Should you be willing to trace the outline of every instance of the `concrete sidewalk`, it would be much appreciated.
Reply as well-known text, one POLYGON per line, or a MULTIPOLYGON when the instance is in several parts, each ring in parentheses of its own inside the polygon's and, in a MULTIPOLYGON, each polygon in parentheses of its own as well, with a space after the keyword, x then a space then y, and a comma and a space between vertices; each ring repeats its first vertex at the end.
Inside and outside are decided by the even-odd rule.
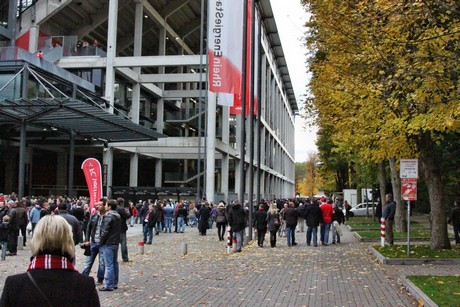
MULTIPOLYGON (((369 252, 367 243, 359 243, 349 231, 345 229, 341 244, 308 248, 305 243, 305 233, 296 233, 297 246, 287 247, 286 238, 278 238, 277 248, 270 248, 268 241, 262 249, 254 242, 243 248, 243 252, 227 255, 224 242, 219 242, 215 228, 208 231, 208 236, 199 236, 196 228, 187 227, 184 234, 175 233, 155 235, 153 245, 146 245, 144 255, 138 254, 137 242, 142 240, 140 224, 128 230, 129 251, 131 262, 120 262, 120 278, 119 289, 113 292, 98 292, 103 306, 310 306, 412 306, 416 304, 415 300, 403 287, 399 277, 406 275, 451 275, 459 271, 460 265, 384 266, 378 263, 373 255, 369 252), (182 256, 183 243, 188 243, 188 255, 182 256)), ((2 288, 6 276, 25 271, 30 257, 28 248, 18 252, 18 256, 8 257, 6 262, 0 262, 0 288, 2 288)), ((84 261, 83 250, 77 248, 77 268, 81 271, 84 261)), ((96 266, 92 269, 94 276, 96 266)))

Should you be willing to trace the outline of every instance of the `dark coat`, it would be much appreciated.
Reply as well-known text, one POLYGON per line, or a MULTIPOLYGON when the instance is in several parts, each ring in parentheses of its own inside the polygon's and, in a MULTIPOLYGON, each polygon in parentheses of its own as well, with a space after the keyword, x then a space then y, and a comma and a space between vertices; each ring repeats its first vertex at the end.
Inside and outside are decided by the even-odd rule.
POLYGON ((116 245, 120 243, 120 223, 121 219, 119 214, 114 210, 109 210, 103 217, 101 232, 101 236, 100 241, 101 245, 116 245))
POLYGON ((9 227, 9 222, 1 222, 0 220, 0 241, 8 241, 9 227))
POLYGON ((343 211, 339 208, 337 206, 334 210, 333 216, 332 217, 332 221, 336 221, 340 224, 342 224, 344 222, 345 218, 343 211))
POLYGON ((455 206, 457 207, 452 208, 448 221, 449 225, 451 223, 454 225, 459 225, 460 223, 460 206, 455 206))
POLYGON ((229 225, 230 225, 233 232, 238 232, 244 230, 246 226, 246 216, 244 208, 239 204, 234 204, 236 205, 233 205, 229 213, 228 219, 229 225))
POLYGON ((153 228, 155 225, 157 221, 156 209, 155 209, 150 212, 148 211, 147 210, 145 218, 143 222, 143 227, 147 223, 147 224, 149 228, 153 228), (145 221, 146 219, 147 221, 146 223, 145 221))
POLYGON ((308 227, 318 227, 319 225, 322 221, 322 212, 318 205, 316 204, 311 204, 306 206, 305 213, 305 217, 306 223, 308 227))
POLYGON ((96 213, 91 216, 86 229, 85 238, 89 241, 88 239, 91 238, 91 241, 89 242, 95 242, 95 234, 98 222, 100 217, 99 213, 96 213))
POLYGON ((284 217, 287 226, 295 226, 297 225, 298 213, 297 209, 293 208, 285 208, 284 213, 284 217))
MULTIPOLYGON (((76 271, 65 270, 61 269, 35 269, 30 271, 34 279, 53 306, 96 306, 101 306, 93 277, 83 275, 76 271)), ((0 301, 0 306, 48 306, 46 301, 39 292, 30 280, 25 272, 23 273, 7 277, 3 289, 2 295, 0 301)))
POLYGON ((267 212, 258 210, 254 215, 254 220, 253 225, 257 230, 258 231, 267 231, 267 212))
POLYGON ((125 210, 125 208, 121 206, 117 206, 117 210, 116 210, 120 216, 121 220, 120 221, 120 229, 121 233, 126 233, 128 229, 127 223, 126 221, 130 218, 130 214, 125 210))
POLYGON ((71 225, 74 243, 75 245, 79 244, 82 237, 82 226, 75 216, 71 215, 65 210, 59 210, 59 215, 62 217, 71 225))

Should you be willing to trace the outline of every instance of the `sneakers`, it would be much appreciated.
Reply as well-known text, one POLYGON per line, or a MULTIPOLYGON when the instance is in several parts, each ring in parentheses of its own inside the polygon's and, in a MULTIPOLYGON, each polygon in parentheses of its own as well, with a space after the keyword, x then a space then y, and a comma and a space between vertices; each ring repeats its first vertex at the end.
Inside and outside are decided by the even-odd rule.
POLYGON ((98 289, 100 290, 98 291, 113 291, 114 289, 104 287, 102 287, 98 289))

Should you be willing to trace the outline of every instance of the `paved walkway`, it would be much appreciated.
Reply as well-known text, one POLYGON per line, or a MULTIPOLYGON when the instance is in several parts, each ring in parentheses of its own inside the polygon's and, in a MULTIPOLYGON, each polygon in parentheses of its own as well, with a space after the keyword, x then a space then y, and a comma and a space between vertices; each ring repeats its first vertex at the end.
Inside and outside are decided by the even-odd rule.
MULTIPOLYGON (((218 241, 215 228, 208 231, 208 236, 199 236, 196 228, 187 227, 184 234, 162 234, 155 236, 153 245, 146 245, 144 254, 138 254, 137 242, 141 240, 141 228, 139 224, 128 230, 129 251, 132 262, 120 263, 120 278, 119 289, 113 292, 99 292, 102 306, 411 306, 416 305, 415 299, 401 286, 400 277, 404 275, 451 275, 459 271, 460 265, 424 265, 382 266, 368 250, 368 244, 358 242, 349 230, 344 230, 344 235, 340 244, 316 247, 307 247, 305 243, 305 233, 296 233, 297 246, 288 247, 285 238, 279 238, 276 248, 265 247, 261 248, 254 242, 243 248, 243 252, 227 255, 224 243, 218 241), (188 255, 182 255, 183 243, 188 243, 188 255)), ((7 261, 0 261, 0 291, 7 275, 26 271, 31 251, 26 248, 17 252, 19 256, 7 257, 7 261)), ((77 268, 81 271, 84 261, 83 250, 77 248, 77 268)))

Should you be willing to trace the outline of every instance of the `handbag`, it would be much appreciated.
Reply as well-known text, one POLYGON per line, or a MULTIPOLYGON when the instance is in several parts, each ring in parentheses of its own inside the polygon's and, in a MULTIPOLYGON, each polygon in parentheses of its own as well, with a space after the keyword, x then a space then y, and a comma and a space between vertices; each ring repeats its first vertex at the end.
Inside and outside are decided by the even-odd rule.
POLYGON ((28 231, 32 231, 32 225, 31 221, 29 221, 26 227, 27 232, 28 231))

